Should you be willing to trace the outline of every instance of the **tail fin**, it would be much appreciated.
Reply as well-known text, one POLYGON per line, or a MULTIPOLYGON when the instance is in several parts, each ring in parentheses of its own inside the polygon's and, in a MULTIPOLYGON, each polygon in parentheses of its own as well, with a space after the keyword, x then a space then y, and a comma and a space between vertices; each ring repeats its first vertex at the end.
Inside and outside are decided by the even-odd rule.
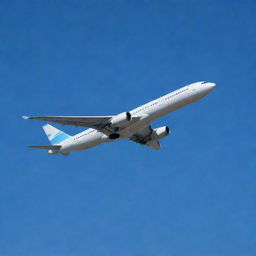
POLYGON ((67 139, 71 137, 71 136, 63 132, 52 126, 48 124, 47 124, 43 126, 44 131, 46 134, 49 140, 52 145, 56 145, 60 144, 67 139))

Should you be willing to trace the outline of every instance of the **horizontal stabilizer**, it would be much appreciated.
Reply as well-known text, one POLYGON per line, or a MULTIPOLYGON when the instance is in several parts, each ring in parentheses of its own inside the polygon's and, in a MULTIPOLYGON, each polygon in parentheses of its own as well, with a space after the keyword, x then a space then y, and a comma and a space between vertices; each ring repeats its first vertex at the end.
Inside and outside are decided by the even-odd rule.
POLYGON ((59 145, 33 145, 28 147, 33 148, 42 149, 51 150, 57 150, 61 148, 61 146, 59 145))

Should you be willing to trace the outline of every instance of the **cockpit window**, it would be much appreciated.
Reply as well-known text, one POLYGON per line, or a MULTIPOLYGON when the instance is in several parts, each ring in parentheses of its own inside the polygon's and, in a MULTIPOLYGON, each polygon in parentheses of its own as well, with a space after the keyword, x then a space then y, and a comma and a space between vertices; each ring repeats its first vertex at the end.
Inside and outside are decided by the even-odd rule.
POLYGON ((208 82, 205 81, 200 84, 206 84, 208 82))

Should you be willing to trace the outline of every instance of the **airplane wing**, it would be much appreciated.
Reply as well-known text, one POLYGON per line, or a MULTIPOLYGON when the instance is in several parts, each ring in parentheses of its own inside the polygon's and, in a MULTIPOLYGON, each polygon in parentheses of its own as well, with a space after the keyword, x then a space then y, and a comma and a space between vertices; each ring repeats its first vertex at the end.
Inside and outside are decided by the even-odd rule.
POLYGON ((45 149, 57 150, 61 148, 61 145, 33 145, 28 147, 30 147, 30 148, 45 149))
POLYGON ((112 116, 45 116, 31 117, 23 116, 24 119, 33 119, 47 121, 61 124, 65 125, 80 126, 88 127, 95 126, 106 123, 106 122, 112 118, 112 116))
POLYGON ((150 125, 144 128, 144 129, 133 135, 129 138, 131 140, 142 145, 145 145, 155 150, 157 150, 161 147, 159 142, 157 139, 153 138, 152 133, 153 135, 153 130, 151 126, 150 125))
POLYGON ((57 123, 59 124, 75 126, 80 126, 97 129, 98 130, 106 134, 112 133, 112 129, 108 129, 107 124, 112 117, 113 116, 43 116, 31 117, 23 116, 24 119, 31 119, 40 120, 57 123))

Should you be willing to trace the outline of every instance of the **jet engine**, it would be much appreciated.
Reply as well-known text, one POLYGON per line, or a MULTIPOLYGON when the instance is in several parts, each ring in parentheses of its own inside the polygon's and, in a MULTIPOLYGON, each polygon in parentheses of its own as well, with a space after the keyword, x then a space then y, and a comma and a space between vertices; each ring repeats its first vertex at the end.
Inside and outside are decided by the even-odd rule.
POLYGON ((110 122, 113 127, 119 127, 129 122, 132 118, 130 112, 124 112, 122 113, 117 115, 112 118, 110 122))
POLYGON ((168 126, 164 126, 162 127, 161 127, 154 129, 154 136, 158 139, 160 140, 161 139, 169 135, 170 134, 170 130, 168 126))

